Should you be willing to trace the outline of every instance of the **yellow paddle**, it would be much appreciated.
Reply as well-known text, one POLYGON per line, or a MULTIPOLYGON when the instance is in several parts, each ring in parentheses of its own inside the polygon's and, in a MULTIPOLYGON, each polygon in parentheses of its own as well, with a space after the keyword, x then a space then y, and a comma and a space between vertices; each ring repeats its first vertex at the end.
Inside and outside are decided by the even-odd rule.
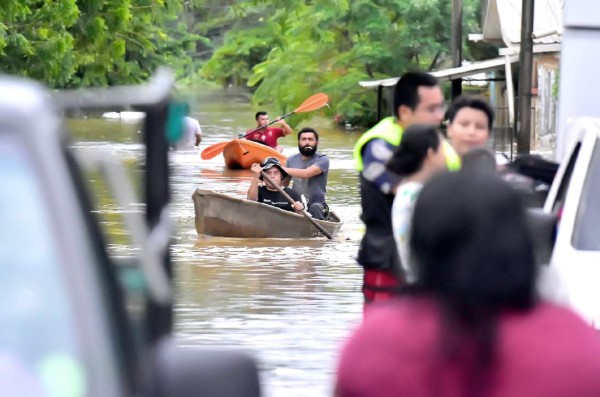
MULTIPOLYGON (((326 105, 328 101, 328 96, 323 93, 318 93, 308 98, 297 108, 293 111, 282 116, 281 119, 285 118, 295 113, 309 112, 310 111, 316 110, 326 105)), ((222 142, 214 144, 204 149, 201 153, 201 158, 205 160, 211 159, 221 153, 225 147, 230 141, 226 142, 222 142)), ((243 138, 259 130, 279 121, 275 120, 266 125, 258 127, 237 139, 243 138)))

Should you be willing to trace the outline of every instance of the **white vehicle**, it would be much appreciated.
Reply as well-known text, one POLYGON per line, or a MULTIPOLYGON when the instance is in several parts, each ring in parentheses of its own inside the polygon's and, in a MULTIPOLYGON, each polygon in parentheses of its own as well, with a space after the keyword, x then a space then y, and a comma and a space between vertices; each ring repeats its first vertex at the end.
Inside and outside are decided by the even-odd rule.
POLYGON ((541 289, 544 296, 560 303, 566 304, 581 315, 596 328, 600 328, 600 149, 600 118, 582 118, 577 121, 569 131, 572 144, 555 177, 544 206, 544 212, 551 215, 556 222, 556 235, 548 266, 542 268, 541 289))

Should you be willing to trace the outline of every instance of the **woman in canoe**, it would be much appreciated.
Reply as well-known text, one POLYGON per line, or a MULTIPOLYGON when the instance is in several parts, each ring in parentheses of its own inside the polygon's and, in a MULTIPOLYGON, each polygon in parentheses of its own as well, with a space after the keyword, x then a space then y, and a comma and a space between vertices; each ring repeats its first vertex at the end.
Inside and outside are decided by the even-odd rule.
POLYGON ((304 208, 299 193, 290 188, 282 186, 282 182, 288 175, 283 169, 278 159, 273 157, 269 157, 264 160, 262 164, 255 163, 250 167, 253 174, 252 181, 247 193, 247 199, 267 204, 289 211, 293 211, 301 213, 304 208), (280 187, 295 201, 291 205, 288 200, 273 186, 268 182, 265 181, 264 186, 258 186, 259 180, 263 180, 261 174, 262 170, 269 178, 280 187))

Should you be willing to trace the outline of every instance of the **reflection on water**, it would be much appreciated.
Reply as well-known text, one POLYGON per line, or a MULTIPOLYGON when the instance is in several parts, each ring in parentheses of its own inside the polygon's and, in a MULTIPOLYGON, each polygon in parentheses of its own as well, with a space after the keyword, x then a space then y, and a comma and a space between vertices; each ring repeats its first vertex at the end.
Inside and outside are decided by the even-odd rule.
MULTIPOLYGON (((330 206, 344 221, 340 235, 332 241, 322 238, 298 240, 284 239, 234 239, 197 236, 194 226, 194 211, 191 196, 196 188, 210 189, 244 198, 252 176, 248 170, 224 170, 222 155, 207 161, 200 160, 199 151, 210 145, 232 138, 238 133, 254 126, 254 109, 247 104, 245 96, 218 93, 195 98, 193 116, 199 119, 203 132, 202 148, 197 151, 171 153, 172 216, 175 226, 173 252, 177 292, 175 315, 175 329, 185 345, 218 347, 247 350, 259 360, 264 396, 331 396, 336 356, 344 336, 361 317, 360 270, 354 260, 362 232, 356 174, 353 168, 351 149, 357 136, 332 129, 327 120, 317 119, 299 126, 314 125, 322 135, 320 149, 330 157, 331 165, 327 195, 330 206)), ((105 152, 126 160, 133 176, 139 176, 142 150, 138 125, 104 120, 80 120, 70 124, 77 139, 75 146, 78 151, 92 150, 105 152)), ((111 213, 116 212, 113 203, 99 197, 98 202, 111 232, 118 235, 122 230, 114 227, 111 213)), ((297 153, 296 136, 289 136, 279 141, 285 148, 284 155, 297 153)), ((127 252, 127 246, 121 245, 115 250, 127 252)), ((126 244, 117 239, 115 244, 126 244)))

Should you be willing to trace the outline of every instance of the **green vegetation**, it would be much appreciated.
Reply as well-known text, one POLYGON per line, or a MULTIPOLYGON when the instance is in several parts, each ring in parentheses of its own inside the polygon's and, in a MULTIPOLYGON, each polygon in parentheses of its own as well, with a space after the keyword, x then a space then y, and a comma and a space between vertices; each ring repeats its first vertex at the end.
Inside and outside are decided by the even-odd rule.
POLYGON ((32 77, 56 88, 121 84, 143 81, 161 64, 174 64, 174 60, 185 59, 189 44, 195 41, 180 24, 179 17, 182 13, 181 1, 168 0, 4 0, 0 9, 0 72, 32 77))
MULTIPOLYGON (((368 124, 375 119, 375 94, 358 86, 359 81, 397 76, 410 69, 433 70, 449 66, 449 51, 451 0, 237 0, 14 0, 5 0, 0 11, 0 71, 37 78, 56 88, 131 83, 146 79, 158 65, 170 65, 177 71, 178 77, 188 84, 202 78, 225 86, 247 86, 252 90, 254 102, 277 108, 283 113, 291 110, 311 94, 322 91, 330 95, 331 114, 341 114, 353 124, 368 124)), ((464 34, 478 30, 480 0, 463 0, 464 34)), ((478 49, 465 46, 465 58, 478 58, 478 49)))
MULTIPOLYGON (((369 124, 376 118, 376 95, 358 86, 359 81, 397 76, 410 69, 433 70, 449 65, 449 55, 451 0, 334 0, 330 1, 272 0, 238 2, 245 22, 234 25, 227 32, 223 45, 217 49, 202 70, 206 78, 218 81, 224 85, 245 83, 254 89, 254 102, 269 103, 280 107, 281 112, 288 111, 313 92, 329 93, 334 111, 353 123, 369 124)), ((465 0, 463 7, 465 33, 478 31, 479 0, 465 0)), ((468 46, 465 50, 466 58, 471 56, 468 46)))

